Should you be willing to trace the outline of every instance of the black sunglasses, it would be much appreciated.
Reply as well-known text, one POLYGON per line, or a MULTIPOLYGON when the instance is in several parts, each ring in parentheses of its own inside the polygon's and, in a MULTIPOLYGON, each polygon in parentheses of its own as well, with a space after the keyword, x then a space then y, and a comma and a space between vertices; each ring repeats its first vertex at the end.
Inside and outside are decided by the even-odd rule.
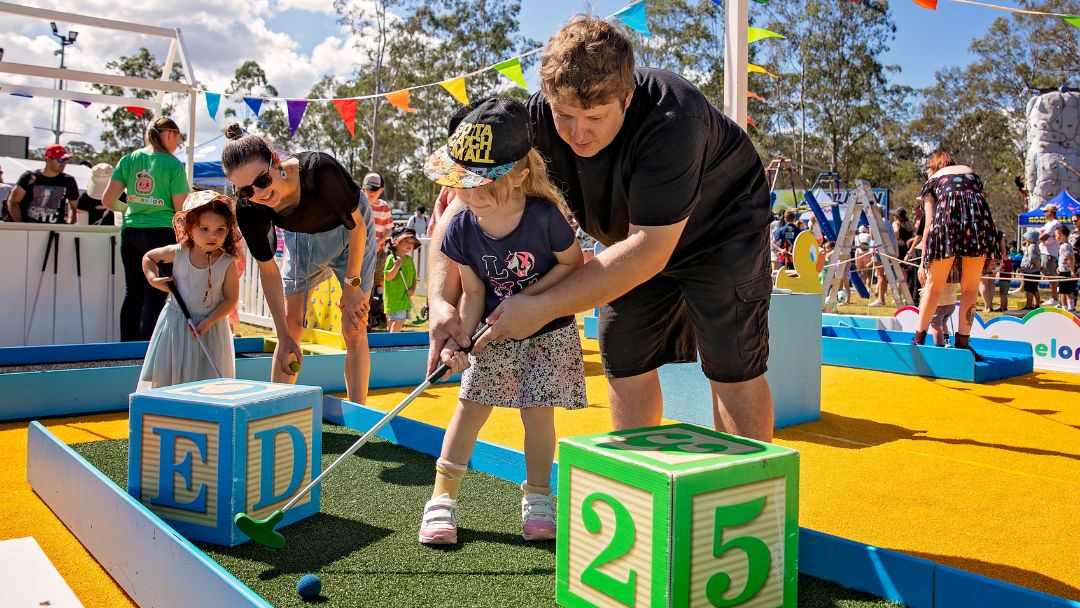
POLYGON ((235 193, 237 198, 250 199, 254 194, 254 189, 264 189, 270 186, 273 180, 270 173, 270 169, 268 168, 256 177, 250 185, 242 187, 236 189, 235 193))

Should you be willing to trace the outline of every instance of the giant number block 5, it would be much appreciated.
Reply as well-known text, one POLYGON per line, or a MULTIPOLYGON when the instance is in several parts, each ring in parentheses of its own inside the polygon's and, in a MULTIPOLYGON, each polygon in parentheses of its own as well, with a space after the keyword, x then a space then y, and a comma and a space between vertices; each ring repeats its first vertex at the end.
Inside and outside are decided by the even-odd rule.
MULTIPOLYGON (((133 394, 130 398, 128 492, 187 538, 232 547, 248 540, 235 526, 232 520, 237 512, 245 512, 255 518, 264 518, 285 503, 321 469, 321 437, 322 397, 321 388, 231 379, 216 379, 166 387, 133 394)), ((320 512, 320 487, 316 487, 283 517, 283 526, 320 512)))
POLYGON ((798 452, 788 448, 762 443, 686 423, 564 439, 560 443, 558 476, 557 601, 562 606, 766 608, 796 607, 798 520, 798 452))

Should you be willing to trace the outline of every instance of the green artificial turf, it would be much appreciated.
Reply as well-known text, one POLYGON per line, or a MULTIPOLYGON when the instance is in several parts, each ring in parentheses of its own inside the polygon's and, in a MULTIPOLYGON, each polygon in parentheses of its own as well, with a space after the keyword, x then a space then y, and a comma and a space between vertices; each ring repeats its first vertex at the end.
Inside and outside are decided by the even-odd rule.
MULTIPOLYGON (((322 484, 322 513, 280 530, 286 536, 286 548, 277 551, 250 543, 230 549, 199 543, 199 547, 252 589, 279 607, 306 605, 295 592, 296 582, 306 573, 316 573, 323 582, 322 606, 407 608, 411 607, 446 606, 477 608, 546 607, 554 606, 555 543, 525 543, 520 536, 519 491, 515 485, 485 474, 470 473, 465 482, 459 511, 459 544, 452 548, 423 547, 416 540, 422 504, 430 497, 434 459, 380 440, 372 441, 334 471, 322 484)), ((799 605, 814 608, 875 608, 893 605, 811 577, 800 576, 799 605)), ((83 443, 72 447, 123 488, 127 485, 127 440, 83 443)), ((327 465, 360 435, 343 427, 325 425, 323 433, 323 466, 327 465)))

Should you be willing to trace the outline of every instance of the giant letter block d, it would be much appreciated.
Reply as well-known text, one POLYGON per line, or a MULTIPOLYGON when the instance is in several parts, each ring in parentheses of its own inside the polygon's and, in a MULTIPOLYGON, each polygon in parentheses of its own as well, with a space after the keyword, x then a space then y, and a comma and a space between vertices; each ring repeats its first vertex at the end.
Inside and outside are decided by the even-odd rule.
MULTIPOLYGON (((321 470, 321 438, 322 396, 320 388, 231 379, 214 379, 155 389, 130 396, 128 492, 189 539, 233 547, 248 540, 235 526, 232 519, 239 511, 261 519, 280 507, 321 470)), ((284 526, 320 511, 320 487, 316 488, 285 514, 284 526)))
POLYGON ((798 453, 790 449, 737 437, 686 423, 564 439, 560 442, 558 480, 557 601, 561 606, 767 608, 796 607, 798 520, 798 453))

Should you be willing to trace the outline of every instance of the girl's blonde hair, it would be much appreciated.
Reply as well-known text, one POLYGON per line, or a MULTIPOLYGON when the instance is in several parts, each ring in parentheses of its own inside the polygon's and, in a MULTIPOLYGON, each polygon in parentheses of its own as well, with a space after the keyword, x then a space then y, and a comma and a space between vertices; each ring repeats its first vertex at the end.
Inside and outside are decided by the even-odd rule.
POLYGON ((551 180, 548 174, 545 161, 540 153, 535 149, 530 149, 529 153, 523 158, 516 162, 512 170, 503 178, 481 187, 487 189, 500 203, 508 198, 511 194, 510 180, 505 180, 507 176, 518 174, 527 168, 529 172, 522 183, 521 187, 525 196, 545 199, 556 205, 560 211, 565 217, 570 218, 570 213, 565 198, 562 192, 551 180))

